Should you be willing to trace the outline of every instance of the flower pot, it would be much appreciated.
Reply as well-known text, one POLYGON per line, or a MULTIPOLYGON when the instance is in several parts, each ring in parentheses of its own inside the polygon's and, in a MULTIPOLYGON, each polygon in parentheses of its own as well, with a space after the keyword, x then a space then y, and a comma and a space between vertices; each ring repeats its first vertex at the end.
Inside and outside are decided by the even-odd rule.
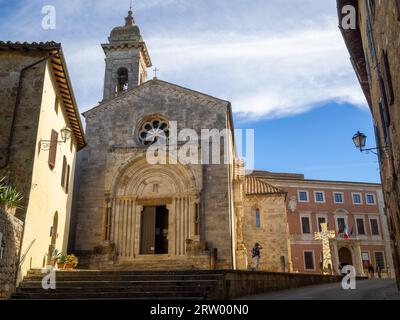
POLYGON ((68 270, 74 269, 76 267, 72 264, 65 264, 65 269, 68 270))
POLYGON ((58 261, 57 265, 58 269, 66 269, 66 264, 64 263, 59 263, 58 261))
POLYGON ((55 267, 57 263, 57 259, 50 259, 47 261, 47 265, 55 267))

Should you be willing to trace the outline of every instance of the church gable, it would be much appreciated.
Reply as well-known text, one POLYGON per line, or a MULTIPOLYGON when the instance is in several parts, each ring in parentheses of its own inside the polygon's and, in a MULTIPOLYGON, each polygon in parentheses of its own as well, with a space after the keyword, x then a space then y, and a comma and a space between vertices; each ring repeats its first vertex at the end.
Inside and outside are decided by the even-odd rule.
MULTIPOLYGON (((144 98, 152 96, 164 97, 167 99, 171 96, 180 101, 189 101, 197 106, 204 106, 219 109, 223 108, 226 111, 230 106, 230 102, 223 100, 189 89, 170 83, 156 79, 153 79, 140 86, 136 87, 117 97, 109 101, 104 102, 88 111, 84 112, 83 115, 87 118, 92 118, 106 110, 117 111, 118 107, 126 101, 133 97, 144 97, 144 98)), ((150 100, 149 103, 153 103, 150 100)))

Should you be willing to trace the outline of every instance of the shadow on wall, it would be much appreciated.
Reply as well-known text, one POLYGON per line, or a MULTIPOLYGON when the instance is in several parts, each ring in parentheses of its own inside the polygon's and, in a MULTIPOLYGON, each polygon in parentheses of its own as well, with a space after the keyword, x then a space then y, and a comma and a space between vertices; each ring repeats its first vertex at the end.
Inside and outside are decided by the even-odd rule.
POLYGON ((0 209, 0 299, 9 299, 15 290, 15 277, 18 267, 17 268, 23 227, 22 221, 0 209))

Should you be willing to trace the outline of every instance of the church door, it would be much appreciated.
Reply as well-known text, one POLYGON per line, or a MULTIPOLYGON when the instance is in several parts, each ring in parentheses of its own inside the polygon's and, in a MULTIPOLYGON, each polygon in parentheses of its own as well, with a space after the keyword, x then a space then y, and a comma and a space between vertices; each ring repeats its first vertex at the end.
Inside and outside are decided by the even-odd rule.
POLYGON ((153 206, 151 207, 145 207, 142 213, 141 234, 141 243, 140 254, 168 254, 168 226, 169 220, 167 207, 163 206, 153 206))

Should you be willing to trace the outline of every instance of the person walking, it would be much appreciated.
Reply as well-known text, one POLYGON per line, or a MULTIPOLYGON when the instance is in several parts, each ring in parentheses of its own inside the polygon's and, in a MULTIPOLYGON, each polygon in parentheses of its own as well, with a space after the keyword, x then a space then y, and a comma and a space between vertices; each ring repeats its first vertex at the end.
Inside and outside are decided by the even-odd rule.
POLYGON ((252 250, 253 266, 252 270, 255 271, 257 271, 259 267, 260 261, 260 250, 264 249, 259 245, 261 244, 257 243, 256 242, 252 250))
POLYGON ((376 269, 377 273, 380 280, 382 278, 381 269, 382 269, 379 262, 378 264, 377 262, 376 269))
POLYGON ((373 264, 369 264, 368 270, 370 279, 373 279, 374 277, 374 269, 372 265, 373 264))

